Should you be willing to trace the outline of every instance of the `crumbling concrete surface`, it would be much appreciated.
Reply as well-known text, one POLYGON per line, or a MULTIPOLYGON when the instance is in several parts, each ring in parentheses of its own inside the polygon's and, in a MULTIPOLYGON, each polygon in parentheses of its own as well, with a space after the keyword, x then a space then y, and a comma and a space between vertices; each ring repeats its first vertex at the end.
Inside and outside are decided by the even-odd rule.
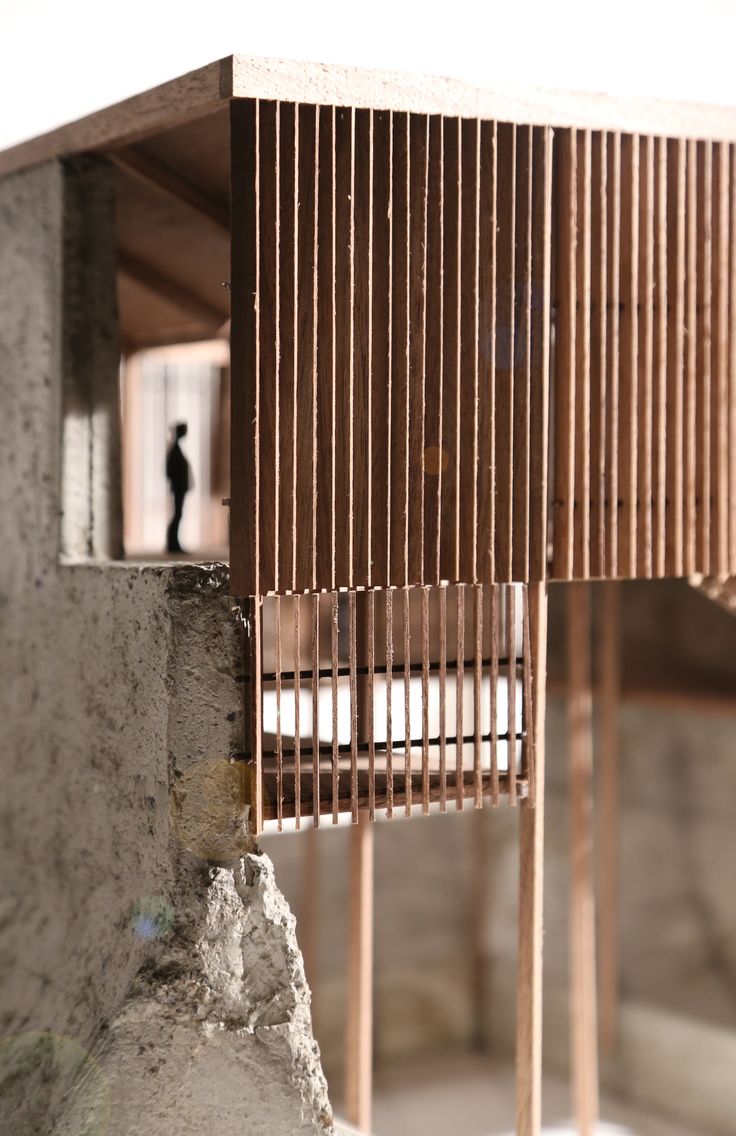
POLYGON ((291 917, 275 886, 271 866, 252 853, 240 771, 229 755, 243 748, 242 651, 223 566, 134 565, 93 559, 114 551, 120 524, 111 489, 117 482, 108 426, 99 434, 100 413, 117 398, 112 228, 99 223, 92 240, 86 218, 111 216, 110 174, 104 162, 92 158, 67 165, 54 162, 0 180, 0 757, 0 859, 0 1136, 106 1136, 323 1132, 330 1118, 291 917), (106 487, 104 511, 94 495, 106 487))
POLYGON ((185 927, 163 948, 156 962, 141 972, 121 1013, 110 1024, 95 1056, 108 1096, 102 1103, 95 1078, 82 1079, 58 1130, 58 1136, 81 1132, 102 1104, 107 1115, 107 1136, 282 1136, 331 1131, 331 1114, 318 1049, 312 1037, 309 996, 295 934, 295 920, 275 883, 272 864, 266 856, 247 853, 235 867, 209 869, 206 907, 199 922, 185 927))

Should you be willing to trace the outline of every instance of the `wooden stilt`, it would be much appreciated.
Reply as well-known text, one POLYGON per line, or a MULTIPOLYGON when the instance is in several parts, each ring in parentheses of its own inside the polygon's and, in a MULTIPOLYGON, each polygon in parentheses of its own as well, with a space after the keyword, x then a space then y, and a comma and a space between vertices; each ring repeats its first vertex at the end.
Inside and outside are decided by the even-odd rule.
POLYGON ((302 952, 306 979, 310 989, 312 1019, 314 1024, 318 1012, 319 986, 318 962, 319 958, 319 897, 320 893, 319 834, 313 823, 309 823, 301 838, 303 850, 302 869, 302 885, 301 908, 299 920, 298 937, 302 952))
POLYGON ((361 810, 357 824, 351 826, 350 833, 351 846, 349 892, 348 987, 347 1011, 345 1094, 347 1120, 361 1131, 369 1132, 371 1123, 372 1067, 373 897, 374 838, 375 826, 370 822, 368 812, 361 810))
POLYGON ((472 1019, 472 1045, 480 1051, 486 1047, 487 957, 485 934, 489 903, 490 876, 489 867, 489 847, 488 812, 484 809, 473 809, 471 825, 471 874, 469 894, 470 983, 469 990, 472 1019))
POLYGON ((575 1114, 580 1136, 592 1136, 598 1117, 598 1072, 595 943, 595 913, 593 879, 592 781, 592 725, 590 585, 586 583, 568 584, 567 622, 568 630, 568 704, 570 772, 571 893, 570 940, 571 1057, 575 1114))
POLYGON ((539 1136, 541 1128, 543 883, 544 817, 544 740, 546 661, 546 592, 544 584, 530 584, 529 592, 534 711, 533 725, 536 774, 535 807, 526 800, 520 802, 520 870, 517 993, 517 1042, 516 1065, 517 1091, 517 1136, 539 1136))
POLYGON ((599 660, 600 723, 599 738, 600 742, 597 785, 598 839, 598 941, 600 1008, 600 1034, 603 1051, 609 1054, 615 1049, 618 1031, 618 987, 619 955, 618 951, 619 895, 620 810, 619 797, 619 742, 618 721, 621 669, 620 646, 620 585, 614 581, 601 585, 602 608, 601 613, 599 660))

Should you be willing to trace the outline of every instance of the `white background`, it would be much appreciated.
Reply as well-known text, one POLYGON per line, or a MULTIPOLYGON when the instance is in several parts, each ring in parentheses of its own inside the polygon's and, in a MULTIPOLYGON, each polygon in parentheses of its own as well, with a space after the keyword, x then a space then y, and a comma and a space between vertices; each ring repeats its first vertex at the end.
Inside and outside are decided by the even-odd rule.
POLYGON ((637 94, 736 105, 736 3, 731 0, 700 0, 695 3, 618 0, 607 2, 508 0, 501 2, 370 0, 361 4, 328 0, 259 0, 94 0, 0 0, 0 149, 233 52, 392 68, 471 78, 495 86, 527 86, 637 94))

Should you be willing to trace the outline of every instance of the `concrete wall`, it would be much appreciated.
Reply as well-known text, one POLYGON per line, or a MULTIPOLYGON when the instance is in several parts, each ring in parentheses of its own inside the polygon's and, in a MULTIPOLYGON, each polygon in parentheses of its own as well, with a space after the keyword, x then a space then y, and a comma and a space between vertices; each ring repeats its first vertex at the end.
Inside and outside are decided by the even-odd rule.
POLYGON ((329 1110, 291 918, 264 859, 246 854, 249 846, 239 775, 227 758, 242 745, 242 665, 237 621, 230 609, 223 568, 149 567, 69 559, 117 551, 120 528, 115 432, 116 374, 111 188, 105 163, 87 160, 67 166, 55 163, 0 181, 0 738, 2 761, 0 815, 0 1133, 27 1136, 49 1132, 132 1135, 265 1132, 314 1132, 329 1127, 329 1110))

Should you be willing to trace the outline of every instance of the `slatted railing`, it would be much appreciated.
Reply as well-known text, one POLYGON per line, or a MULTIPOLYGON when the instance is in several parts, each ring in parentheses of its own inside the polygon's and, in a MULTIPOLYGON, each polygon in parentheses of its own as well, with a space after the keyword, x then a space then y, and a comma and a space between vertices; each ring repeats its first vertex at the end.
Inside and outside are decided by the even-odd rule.
POLYGON ((433 586, 272 596, 251 607, 249 632, 258 640, 249 685, 252 724, 247 758, 253 771, 252 797, 257 831, 266 820, 294 819, 298 828, 304 815, 337 823, 340 813, 377 815, 411 814, 414 805, 426 813, 435 802, 441 811, 463 808, 467 800, 477 807, 536 798, 533 730, 534 637, 526 588, 518 586, 433 586))

